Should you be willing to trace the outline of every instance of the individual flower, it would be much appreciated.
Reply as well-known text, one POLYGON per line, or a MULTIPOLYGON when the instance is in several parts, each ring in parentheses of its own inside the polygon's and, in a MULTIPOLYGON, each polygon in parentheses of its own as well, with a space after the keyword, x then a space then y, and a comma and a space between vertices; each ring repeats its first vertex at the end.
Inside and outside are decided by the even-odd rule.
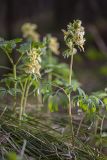
POLYGON ((49 48, 51 51, 57 55, 59 54, 59 45, 58 41, 56 37, 50 37, 49 42, 49 48))
POLYGON ((37 25, 36 24, 26 23, 21 27, 23 28, 21 28, 23 35, 23 37, 26 38, 30 38, 34 41, 39 41, 39 35, 36 30, 37 29, 37 25))

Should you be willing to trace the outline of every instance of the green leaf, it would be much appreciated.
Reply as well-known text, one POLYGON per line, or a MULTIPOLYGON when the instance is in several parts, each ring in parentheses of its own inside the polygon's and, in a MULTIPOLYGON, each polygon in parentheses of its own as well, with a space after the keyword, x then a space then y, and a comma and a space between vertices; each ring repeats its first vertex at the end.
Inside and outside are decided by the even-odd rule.
POLYGON ((0 66, 1 69, 9 70, 13 70, 11 68, 4 66, 0 66))
POLYGON ((58 111, 58 104, 56 98, 56 96, 50 96, 49 98, 48 107, 51 113, 52 112, 58 111))
POLYGON ((76 90, 78 90, 80 96, 86 97, 85 93, 80 87, 76 90))
POLYGON ((25 53, 31 49, 31 41, 30 43, 29 41, 25 43, 20 45, 20 48, 17 49, 17 51, 24 54, 25 53))
POLYGON ((17 158, 16 153, 12 152, 14 153, 10 152, 12 153, 8 153, 7 158, 7 160, 17 160, 17 158))
POLYGON ((20 157, 15 154, 17 153, 11 152, 7 154, 6 157, 7 160, 21 160, 21 158, 20 157))
POLYGON ((66 95, 60 92, 58 94, 59 101, 57 102, 59 102, 58 105, 64 108, 68 107, 68 99, 66 95))
POLYGON ((23 40, 20 39, 12 39, 14 40, 6 41, 1 41, 0 44, 0 48, 1 48, 5 51, 9 53, 13 52, 11 51, 17 46, 15 45, 23 40))
POLYGON ((107 93, 103 91, 96 91, 98 92, 94 92, 93 95, 101 99, 105 98, 106 96, 107 98, 107 93))

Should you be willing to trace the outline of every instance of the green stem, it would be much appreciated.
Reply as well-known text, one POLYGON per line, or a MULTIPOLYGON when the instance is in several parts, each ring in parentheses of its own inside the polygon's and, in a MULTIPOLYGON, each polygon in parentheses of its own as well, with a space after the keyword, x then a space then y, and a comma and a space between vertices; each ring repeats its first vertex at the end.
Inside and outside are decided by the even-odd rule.
POLYGON ((29 91, 30 88, 32 84, 32 82, 28 85, 27 85, 25 93, 24 101, 23 108, 23 115, 25 112, 25 110, 27 102, 29 91))
POLYGON ((16 107, 16 94, 17 84, 16 79, 17 81, 16 70, 16 66, 13 61, 13 60, 7 51, 5 51, 6 54, 9 60, 13 67, 13 74, 15 82, 14 85, 15 94, 14 99, 13 112, 15 111, 16 107))
POLYGON ((23 54, 21 54, 21 55, 18 59, 16 63, 17 66, 18 64, 21 60, 23 56, 23 54))
POLYGON ((15 111, 16 107, 16 95, 17 91, 16 93, 17 85, 17 81, 16 83, 17 78, 16 71, 16 65, 13 65, 13 74, 15 82, 14 83, 14 87, 15 93, 14 100, 13 111, 15 111))
MULTIPOLYGON (((52 53, 50 49, 49 48, 48 53, 49 62, 48 62, 50 66, 52 63, 52 53)), ((53 84, 52 83, 52 74, 51 71, 48 75, 48 79, 49 83, 53 84)), ((50 116, 50 110, 48 106, 47 111, 50 116)), ((48 105, 49 103, 49 98, 48 100, 48 105)), ((51 89, 52 91, 52 87, 51 85, 51 89)))
MULTIPOLYGON (((72 72, 73 60, 73 53, 71 56, 70 68, 69 71, 69 85, 71 85, 72 76, 72 72)), ((71 98, 69 93, 68 97, 69 103, 69 107, 68 105, 69 109, 69 116, 72 117, 71 108, 71 98)))
POLYGON ((9 60, 12 65, 14 64, 13 61, 13 60, 10 56, 6 50, 5 52, 9 60))
MULTIPOLYGON (((74 147, 74 134, 73 121, 71 109, 72 107, 71 98, 71 94, 69 94, 68 97, 68 104, 69 114, 71 125, 72 139, 72 144, 74 147)), ((72 52, 70 65, 69 74, 69 85, 71 85, 72 75, 73 59, 73 54, 72 52)))
MULTIPOLYGON (((49 49, 49 65, 53 64, 52 63, 52 53, 49 49)), ((51 71, 48 75, 48 79, 51 83, 52 79, 52 75, 51 71)))
POLYGON ((23 106, 24 94, 24 93, 23 91, 22 95, 20 107, 19 120, 22 120, 23 106))
POLYGON ((103 139, 102 137, 103 131, 103 127, 105 116, 105 114, 104 114, 101 121, 100 133, 101 141, 100 152, 102 151, 103 145, 102 147, 103 143, 103 139))
POLYGON ((100 130, 100 135, 102 135, 103 127, 105 117, 105 113, 102 118, 100 130))
POLYGON ((95 120, 95 128, 94 133, 96 137, 97 133, 99 121, 98 116, 95 120))
POLYGON ((26 88, 28 78, 27 80, 26 78, 25 83, 22 91, 21 104, 20 102, 20 107, 19 120, 22 120, 23 111, 24 103, 24 99, 26 88))

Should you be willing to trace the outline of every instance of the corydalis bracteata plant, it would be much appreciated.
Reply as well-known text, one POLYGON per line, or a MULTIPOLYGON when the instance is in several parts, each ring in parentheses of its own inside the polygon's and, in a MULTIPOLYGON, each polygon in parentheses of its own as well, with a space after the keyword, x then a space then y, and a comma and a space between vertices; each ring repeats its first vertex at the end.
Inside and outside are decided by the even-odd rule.
MULTIPOLYGON (((84 37, 85 33, 83 25, 82 27, 82 22, 79 20, 74 20, 74 22, 73 23, 69 23, 67 27, 67 31, 63 30, 64 34, 64 40, 68 48, 69 49, 65 51, 64 56, 69 57, 70 57, 71 60, 70 61, 69 77, 69 83, 68 81, 69 86, 73 85, 71 83, 72 75, 73 59, 74 54, 78 53, 77 52, 78 47, 80 50, 81 52, 81 50, 84 51, 84 45, 85 39, 84 37)), ((68 99, 68 106, 69 114, 71 121, 72 138, 72 142, 74 138, 74 131, 72 121, 72 115, 71 110, 73 103, 71 100, 71 93, 70 91, 67 95, 68 99)))

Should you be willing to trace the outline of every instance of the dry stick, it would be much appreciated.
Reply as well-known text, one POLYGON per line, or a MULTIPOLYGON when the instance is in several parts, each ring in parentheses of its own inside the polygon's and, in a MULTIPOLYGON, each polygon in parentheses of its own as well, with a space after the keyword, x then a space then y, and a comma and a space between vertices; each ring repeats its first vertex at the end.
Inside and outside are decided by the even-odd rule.
POLYGON ((78 137, 80 129, 82 125, 84 119, 86 115, 87 114, 85 114, 80 121, 79 126, 77 130, 76 137, 78 137))
POLYGON ((28 141, 24 140, 21 152, 20 155, 22 160, 24 158, 24 154, 26 147, 27 142, 28 141))

